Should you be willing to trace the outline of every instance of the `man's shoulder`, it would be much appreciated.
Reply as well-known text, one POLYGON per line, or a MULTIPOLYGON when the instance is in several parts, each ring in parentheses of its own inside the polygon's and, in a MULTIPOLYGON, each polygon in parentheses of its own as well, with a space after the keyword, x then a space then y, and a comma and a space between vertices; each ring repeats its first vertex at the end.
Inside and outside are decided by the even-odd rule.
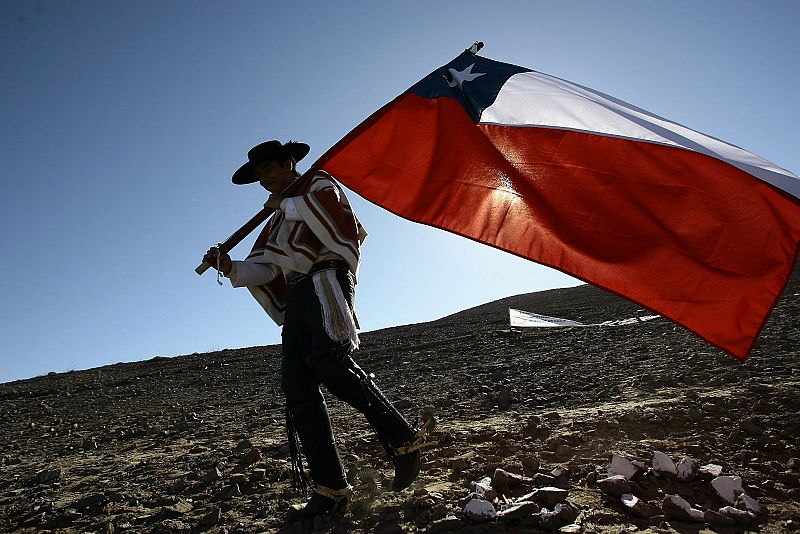
POLYGON ((338 184, 332 176, 326 172, 321 170, 315 170, 308 184, 308 191, 316 191, 327 188, 333 188, 338 190, 339 188, 338 184))

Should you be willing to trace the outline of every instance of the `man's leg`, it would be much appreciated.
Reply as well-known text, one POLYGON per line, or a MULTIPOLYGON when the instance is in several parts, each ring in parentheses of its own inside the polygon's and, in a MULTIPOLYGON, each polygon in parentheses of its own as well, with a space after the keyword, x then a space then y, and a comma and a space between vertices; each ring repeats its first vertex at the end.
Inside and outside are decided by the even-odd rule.
POLYGON ((338 490, 348 487, 336 447, 327 408, 319 388, 320 382, 316 375, 305 363, 305 358, 311 349, 311 335, 301 321, 294 320, 289 312, 283 330, 283 353, 281 374, 282 385, 292 422, 300 440, 315 485, 338 490))
MULTIPOLYGON (((401 455, 397 449, 410 443, 415 437, 414 430, 400 413, 393 406, 374 383, 371 376, 362 370, 351 358, 349 344, 333 341, 327 334, 324 327, 321 308, 317 299, 316 306, 303 306, 304 323, 311 332, 311 351, 305 360, 306 364, 331 393, 364 414, 397 467, 393 488, 397 490, 407 487, 417 476, 419 469, 419 451, 401 455)), ((353 290, 352 281, 348 272, 343 270, 337 270, 337 279, 350 306, 352 306, 353 290)), ((305 299, 309 300, 314 291, 313 284, 305 284, 302 289, 306 294, 305 299)))
MULTIPOLYGON (((304 360, 311 347, 311 335, 300 320, 295 320, 291 309, 287 309, 286 319, 283 330, 282 385, 287 404, 287 422, 297 433, 303 448, 315 486, 314 491, 309 501, 302 507, 292 506, 286 519, 293 521, 308 519, 340 510, 346 505, 349 490, 335 444, 327 408, 319 388, 319 380, 307 366, 304 360)), ((299 453, 292 459, 301 469, 299 453)), ((290 447, 292 438, 290 434, 290 447)))

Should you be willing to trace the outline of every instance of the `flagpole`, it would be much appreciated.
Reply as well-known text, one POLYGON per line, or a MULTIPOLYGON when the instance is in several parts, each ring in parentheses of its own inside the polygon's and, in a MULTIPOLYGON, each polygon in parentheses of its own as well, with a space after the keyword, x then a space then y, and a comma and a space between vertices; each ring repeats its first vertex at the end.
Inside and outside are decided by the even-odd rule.
MULTIPOLYGON (((219 254, 227 254, 237 245, 263 222, 267 220, 276 210, 266 207, 261 210, 225 240, 217 246, 219 254)), ((284 190, 279 193, 282 197, 296 192, 304 181, 314 173, 315 169, 310 169, 290 183, 284 190)), ((204 261, 194 271, 199 275, 201 275, 212 266, 208 263, 204 261)))

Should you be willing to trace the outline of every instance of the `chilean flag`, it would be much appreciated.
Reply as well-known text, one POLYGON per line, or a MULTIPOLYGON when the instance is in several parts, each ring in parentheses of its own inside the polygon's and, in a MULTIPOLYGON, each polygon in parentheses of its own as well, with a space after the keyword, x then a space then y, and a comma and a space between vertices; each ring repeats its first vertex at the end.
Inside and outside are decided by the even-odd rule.
POLYGON ((595 90, 525 68, 480 57, 468 50, 427 76, 363 122, 320 158, 316 164, 366 199, 402 217, 453 232, 559 270, 631 300, 666 317, 741 360, 747 356, 793 271, 800 241, 800 177, 742 149, 653 114, 595 90))

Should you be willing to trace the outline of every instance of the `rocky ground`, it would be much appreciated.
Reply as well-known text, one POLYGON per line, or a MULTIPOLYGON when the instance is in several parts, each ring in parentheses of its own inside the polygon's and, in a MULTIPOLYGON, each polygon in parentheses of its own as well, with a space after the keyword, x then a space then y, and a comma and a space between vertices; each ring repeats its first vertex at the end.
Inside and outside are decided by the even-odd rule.
MULTIPOLYGON (((308 532, 524 532, 560 529, 566 532, 741 532, 787 532, 800 530, 800 372, 797 365, 800 352, 800 277, 796 272, 751 357, 743 365, 664 319, 617 327, 574 328, 515 332, 508 327, 508 307, 591 323, 646 314, 630 303, 588 286, 511 297, 434 321, 365 333, 358 361, 377 376, 377 383, 409 419, 436 417, 435 447, 425 454, 422 474, 413 487, 399 494, 381 490, 382 476, 392 473, 379 445, 361 416, 336 400, 329 400, 338 442, 357 489, 346 514, 294 525, 285 524, 285 508, 304 499, 292 490, 278 379, 279 346, 270 346, 166 358, 46 376, 0 385, 0 532, 124 532, 308 532), (745 494, 766 508, 766 512, 718 512, 728 505, 709 482, 719 474, 740 477, 745 494), (691 457, 697 463, 678 478, 655 450, 676 462, 691 457), (633 460, 633 473, 605 481, 613 457, 617 467, 633 460)), ((740 495, 737 508, 747 509, 740 495)))

